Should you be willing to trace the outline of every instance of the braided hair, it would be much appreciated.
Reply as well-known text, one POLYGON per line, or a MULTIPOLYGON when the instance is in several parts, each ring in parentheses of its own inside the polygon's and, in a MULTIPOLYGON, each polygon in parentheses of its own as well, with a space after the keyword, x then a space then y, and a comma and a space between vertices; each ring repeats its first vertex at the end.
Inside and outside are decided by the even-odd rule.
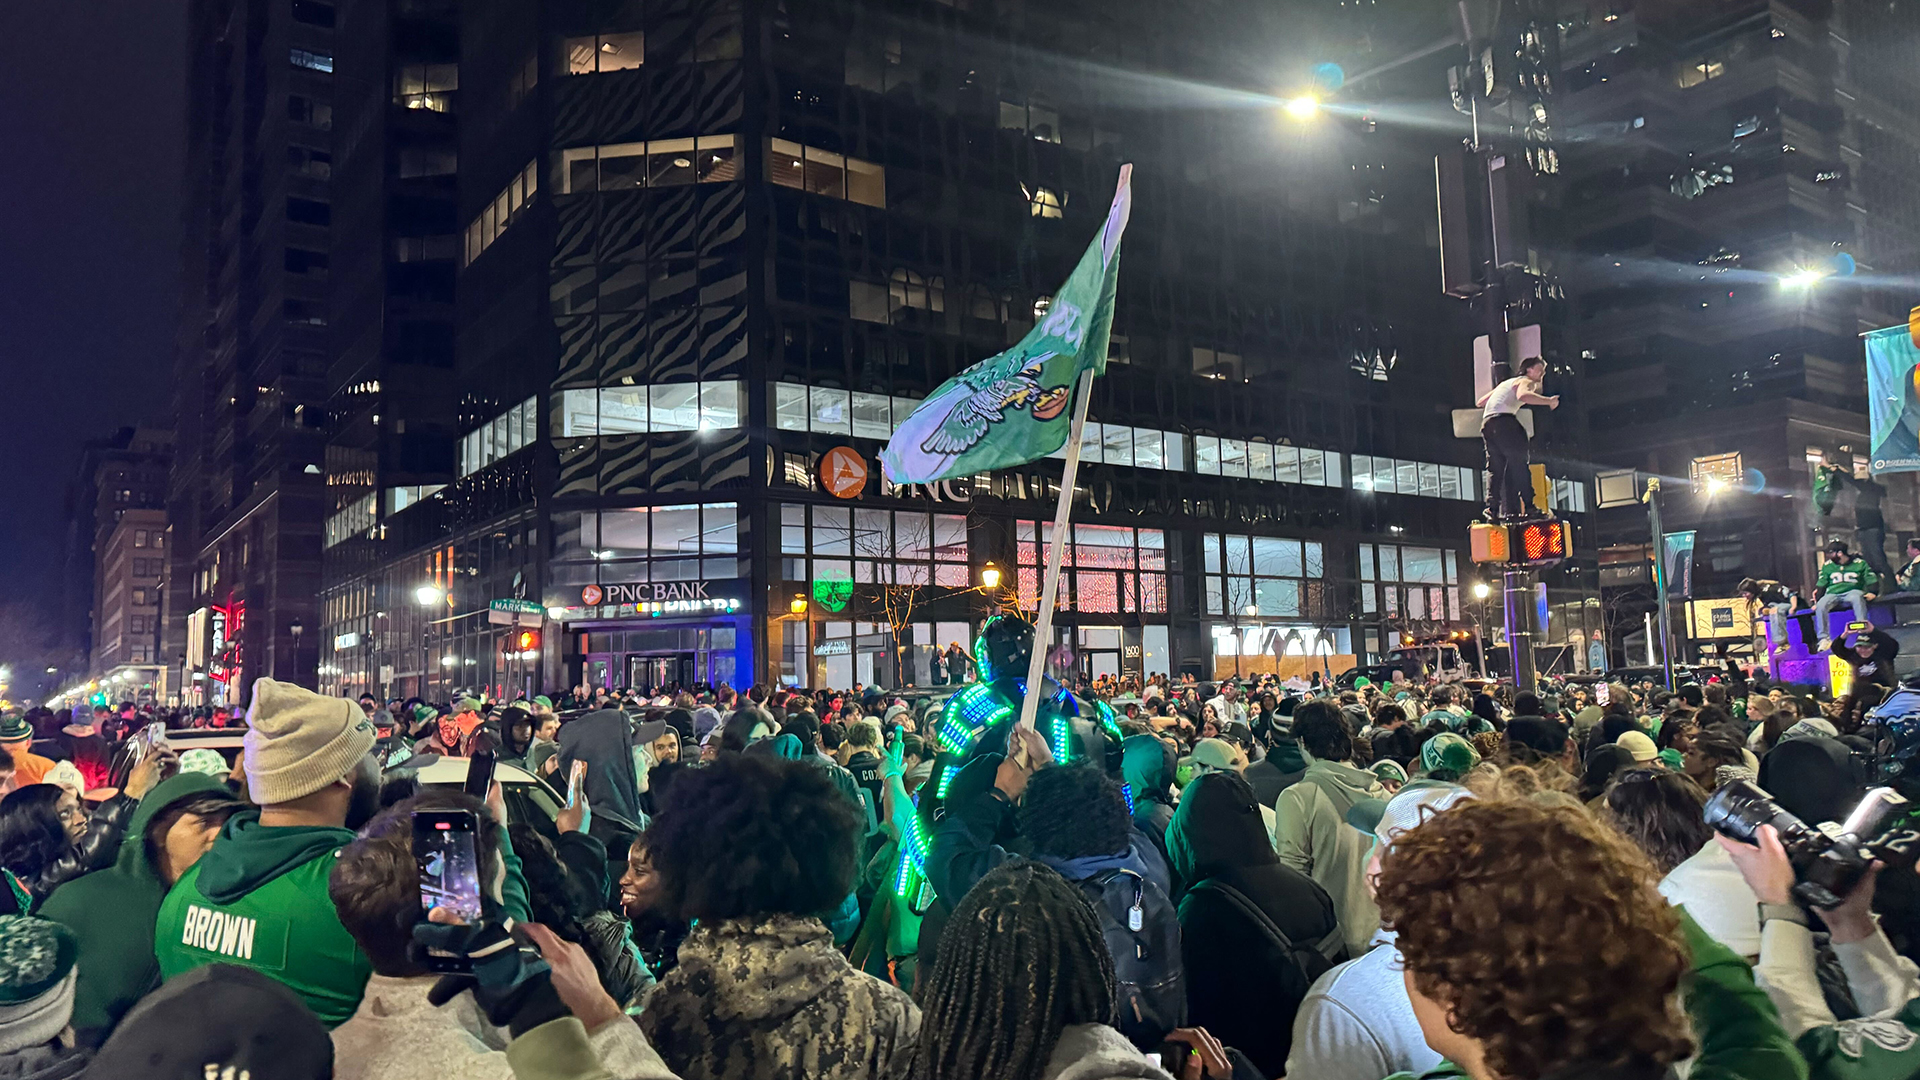
POLYGON ((1073 1024, 1115 1024, 1116 976, 1096 915, 1078 889, 1053 870, 1035 861, 1013 860, 991 871, 960 900, 942 934, 932 976, 923 989, 923 1024, 908 1076, 913 1080, 1039 1080, 1064 1028, 1073 1024))

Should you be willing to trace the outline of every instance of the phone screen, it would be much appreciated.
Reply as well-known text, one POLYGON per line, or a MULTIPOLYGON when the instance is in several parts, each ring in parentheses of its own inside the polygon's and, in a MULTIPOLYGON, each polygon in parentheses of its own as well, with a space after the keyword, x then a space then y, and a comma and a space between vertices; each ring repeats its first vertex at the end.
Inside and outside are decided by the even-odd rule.
POLYGON ((164 722, 155 722, 147 725, 146 735, 149 745, 156 747, 166 745, 165 733, 166 729, 164 722))
POLYGON ((469 766, 464 785, 465 793, 485 802, 491 786, 495 769, 496 755, 490 751, 480 751, 472 754, 469 761, 469 766))
POLYGON ((422 811, 412 814, 412 841, 419 877, 422 912, 438 907, 450 910, 469 922, 478 922, 482 916, 476 835, 479 824, 478 816, 470 811, 422 811))

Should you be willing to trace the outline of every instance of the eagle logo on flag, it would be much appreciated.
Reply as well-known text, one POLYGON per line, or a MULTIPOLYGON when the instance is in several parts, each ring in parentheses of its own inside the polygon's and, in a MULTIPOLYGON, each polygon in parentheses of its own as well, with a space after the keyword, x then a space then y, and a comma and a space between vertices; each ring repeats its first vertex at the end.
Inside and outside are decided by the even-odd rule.
POLYGON ((1050 352, 1028 358, 1017 355, 994 357, 960 373, 955 390, 947 395, 955 400, 947 412, 937 420, 938 426, 920 443, 922 451, 938 455, 957 456, 978 443, 994 424, 1005 421, 1008 410, 1029 410, 1036 420, 1053 420, 1066 408, 1072 388, 1066 384, 1045 388, 1039 379, 1045 362, 1058 354, 1050 352))

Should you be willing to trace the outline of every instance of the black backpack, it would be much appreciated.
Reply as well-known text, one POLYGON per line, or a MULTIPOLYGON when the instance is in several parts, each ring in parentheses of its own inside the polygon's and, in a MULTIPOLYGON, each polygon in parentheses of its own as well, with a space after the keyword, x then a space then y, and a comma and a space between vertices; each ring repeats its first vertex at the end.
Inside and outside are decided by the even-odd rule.
POLYGON ((1187 1010, 1179 924, 1176 910, 1158 884, 1122 867, 1100 872, 1078 882, 1099 919, 1105 941, 1114 963, 1118 992, 1119 1029, 1136 1047, 1151 1051, 1163 1043, 1168 1032, 1185 1025, 1187 1010))

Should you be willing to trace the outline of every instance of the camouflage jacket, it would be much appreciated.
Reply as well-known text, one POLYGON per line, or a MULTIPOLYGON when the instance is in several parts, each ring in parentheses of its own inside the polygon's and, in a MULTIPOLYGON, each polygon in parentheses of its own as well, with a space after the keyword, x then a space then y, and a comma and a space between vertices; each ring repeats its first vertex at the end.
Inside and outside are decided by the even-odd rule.
POLYGON ((786 915, 713 922, 696 927, 680 947, 677 966, 659 982, 639 1020, 644 1032, 669 1066, 685 1080, 864 1080, 886 1076, 911 1053, 921 1020, 918 1009, 903 991, 850 967, 820 919, 786 915))

